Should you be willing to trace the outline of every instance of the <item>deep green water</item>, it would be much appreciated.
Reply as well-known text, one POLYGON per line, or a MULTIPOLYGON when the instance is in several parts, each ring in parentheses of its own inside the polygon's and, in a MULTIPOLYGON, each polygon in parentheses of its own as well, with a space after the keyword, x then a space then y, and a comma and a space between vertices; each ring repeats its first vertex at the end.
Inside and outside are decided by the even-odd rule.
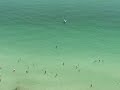
MULTIPOLYGON (((103 77, 107 77, 107 82, 120 78, 118 70, 120 61, 120 30, 120 0, 0 0, 0 65, 5 68, 6 71, 1 71, 1 74, 8 73, 10 78, 12 76, 9 70, 11 70, 15 67, 21 70, 17 75, 23 75, 22 72, 26 67, 25 65, 30 65, 34 63, 40 66, 41 64, 46 65, 45 67, 52 68, 51 70, 55 71, 55 68, 62 62, 67 63, 68 67, 67 66, 64 68, 69 68, 69 66, 79 63, 81 63, 81 67, 87 67, 88 71, 86 70, 82 76, 85 77, 84 75, 86 72, 86 76, 90 72, 89 69, 104 73, 107 72, 107 74, 103 75, 101 81, 97 83, 99 87, 98 87, 93 90, 108 90, 104 85, 105 88, 100 89, 100 82, 105 82, 103 77), (104 60, 104 65, 101 66, 97 64, 91 65, 91 62, 97 59, 104 60), (22 58, 22 63, 24 63, 20 65, 16 65, 16 63, 19 58, 22 58), (62 23, 64 18, 68 20, 66 24, 62 23), (58 48, 55 48, 57 44, 58 48)), ((74 83, 79 86, 80 83, 83 87, 86 85, 79 82, 78 75, 75 79, 73 78, 76 74, 68 78, 66 72, 65 77, 61 69, 60 72, 58 67, 57 69, 65 79, 66 81, 65 83, 69 82, 69 84, 62 85, 56 88, 63 89, 65 85, 74 85, 74 83)), ((107 85, 112 87, 111 90, 116 90, 112 89, 120 90, 108 83, 107 85)), ((89 78, 81 78, 83 82, 89 81, 89 78)), ((94 82, 98 80, 99 76, 96 75, 94 82)), ((91 72, 90 74, 94 80, 94 74, 91 72)), ((3 85, 2 90, 6 90, 4 84, 3 85)), ((70 69, 69 73, 74 71, 70 69)), ((45 83, 42 83, 44 88, 45 83)), ((43 89, 44 90, 51 90, 49 89, 43 89)), ((34 88, 29 90, 35 90, 34 88)), ((35 71, 33 70, 32 74, 35 71)), ((52 85, 47 85, 50 86, 52 87, 52 85)), ((7 80, 3 82, 7 82, 7 80)), ((86 89, 82 88, 83 90, 86 89)), ((38 90, 38 88, 35 89, 38 90)), ((78 88, 75 89, 78 90, 78 88)), ((45 81, 48 82, 50 81, 45 81)), ((33 86, 33 81, 32 84, 33 86)))
POLYGON ((102 1, 98 0, 91 0, 87 1, 81 0, 72 0, 68 1, 62 0, 57 1, 55 0, 50 1, 46 0, 18 0, 20 1, 12 0, 7 0, 5 1, 1 0, 0 3, 0 31, 1 31, 0 35, 1 53, 16 54, 28 53, 37 54, 41 53, 45 55, 49 52, 49 54, 54 53, 54 48, 57 44, 60 49, 59 52, 64 53, 69 56, 69 54, 79 54, 78 56, 82 53, 87 53, 91 52, 98 53, 103 54, 101 53, 108 54, 119 54, 120 52, 120 45, 119 41, 120 37, 119 35, 120 33, 119 29, 120 19, 119 15, 120 13, 119 1, 115 0, 116 1, 110 0, 111 1, 106 0, 102 1), (62 22, 64 17, 68 20, 67 24, 65 26, 62 22))

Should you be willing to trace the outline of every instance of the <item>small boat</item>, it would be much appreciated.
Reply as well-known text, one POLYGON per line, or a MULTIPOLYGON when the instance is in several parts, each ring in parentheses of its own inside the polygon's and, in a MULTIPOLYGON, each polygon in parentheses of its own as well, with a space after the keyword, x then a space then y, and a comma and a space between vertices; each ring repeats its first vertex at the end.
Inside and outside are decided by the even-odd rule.
POLYGON ((66 18, 65 20, 64 18, 64 25, 67 21, 66 18))

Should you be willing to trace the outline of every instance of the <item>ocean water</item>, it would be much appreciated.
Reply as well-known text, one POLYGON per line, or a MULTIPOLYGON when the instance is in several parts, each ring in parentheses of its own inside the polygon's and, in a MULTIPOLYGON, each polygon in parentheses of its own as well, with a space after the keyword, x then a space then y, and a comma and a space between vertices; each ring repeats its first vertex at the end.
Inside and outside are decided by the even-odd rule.
POLYGON ((119 71, 120 65, 120 29, 120 11, 119 0, 0 0, 0 90, 62 90, 120 90, 120 75, 119 71), (66 25, 63 23, 64 17, 67 21, 66 25))

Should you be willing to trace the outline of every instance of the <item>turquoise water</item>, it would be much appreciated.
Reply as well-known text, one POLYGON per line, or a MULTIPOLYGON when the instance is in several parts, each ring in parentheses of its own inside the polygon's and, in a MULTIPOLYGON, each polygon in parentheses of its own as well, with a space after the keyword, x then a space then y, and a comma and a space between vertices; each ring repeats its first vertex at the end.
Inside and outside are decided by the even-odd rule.
POLYGON ((3 68, 0 72, 2 80, 1 81, 1 90, 8 90, 7 87, 11 90, 16 86, 20 86, 21 90, 37 90, 41 89, 44 90, 48 90, 52 89, 59 90, 63 89, 64 90, 70 89, 71 90, 80 90, 78 89, 87 90, 92 88, 88 88, 90 83, 96 84, 92 90, 119 90, 119 86, 112 83, 119 82, 120 78, 119 68, 120 41, 119 43, 120 37, 120 16, 119 18, 120 11, 119 0, 58 0, 60 1, 54 0, 4 0, 6 1, 1 0, 0 3, 0 62, 0 66, 3 68), (74 68, 78 63, 82 71, 78 74, 74 68), (45 70, 46 68, 48 72, 48 76, 44 76, 42 70, 45 70), (29 76, 26 75, 25 70, 26 70, 29 66, 30 70, 29 76), (99 63, 94 63, 93 64, 94 60, 102 60, 105 62, 99 63), (54 78, 54 74, 57 72, 58 74, 58 79, 54 78), (67 23, 65 25, 63 22, 63 18, 67 19, 67 23), (15 67, 16 71, 14 74, 12 71, 15 67), (21 63, 16 62, 21 58, 21 63), (60 65, 64 61, 65 66, 60 65))

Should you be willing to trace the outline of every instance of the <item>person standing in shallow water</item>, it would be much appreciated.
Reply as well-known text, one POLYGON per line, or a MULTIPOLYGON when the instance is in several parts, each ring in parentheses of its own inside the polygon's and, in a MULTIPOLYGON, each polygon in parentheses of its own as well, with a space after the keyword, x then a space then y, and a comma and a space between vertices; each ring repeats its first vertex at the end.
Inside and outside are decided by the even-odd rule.
POLYGON ((55 79, 58 75, 56 72, 55 79))
POLYGON ((56 50, 58 48, 57 44, 56 46, 56 50))
POLYGON ((27 71, 26 69, 26 73, 29 73, 28 69, 27 71))
POLYGON ((90 87, 91 88, 94 86, 91 84, 90 87))
POLYGON ((64 67, 64 62, 62 64, 64 67))
POLYGON ((44 75, 47 73, 45 69, 44 75))

